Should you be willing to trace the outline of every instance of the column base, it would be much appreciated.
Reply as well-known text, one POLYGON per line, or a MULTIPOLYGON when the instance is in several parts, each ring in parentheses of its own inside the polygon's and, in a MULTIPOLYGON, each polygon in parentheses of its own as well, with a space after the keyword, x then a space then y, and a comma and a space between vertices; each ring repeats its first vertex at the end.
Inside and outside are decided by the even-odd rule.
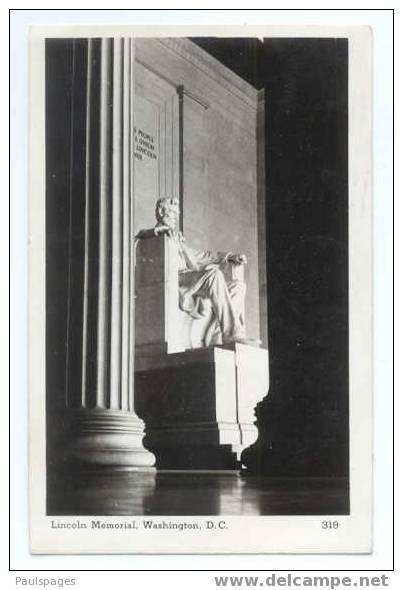
POLYGON ((67 459, 72 462, 82 464, 115 466, 139 470, 154 470, 155 458, 151 452, 144 448, 142 442, 144 435, 144 422, 134 413, 116 410, 92 409, 81 409, 72 412, 71 420, 72 428, 72 439, 68 446, 67 459))

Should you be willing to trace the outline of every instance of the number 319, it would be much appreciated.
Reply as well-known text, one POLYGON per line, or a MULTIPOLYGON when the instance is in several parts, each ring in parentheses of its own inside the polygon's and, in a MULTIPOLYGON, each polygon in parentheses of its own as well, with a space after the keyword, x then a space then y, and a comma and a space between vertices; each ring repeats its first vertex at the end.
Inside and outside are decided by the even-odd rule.
POLYGON ((338 529, 339 527, 339 523, 338 521, 334 521, 326 520, 321 522, 321 528, 326 530, 333 529, 338 529))

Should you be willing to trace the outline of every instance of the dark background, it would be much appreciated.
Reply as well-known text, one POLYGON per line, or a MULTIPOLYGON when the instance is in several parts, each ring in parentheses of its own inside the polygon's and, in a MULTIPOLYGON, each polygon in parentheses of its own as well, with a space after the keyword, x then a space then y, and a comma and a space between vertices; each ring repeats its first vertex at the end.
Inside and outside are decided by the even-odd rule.
MULTIPOLYGON (((344 477, 348 475, 348 123, 348 44, 346 39, 266 39, 263 43, 255 39, 228 39, 199 38, 191 39, 256 87, 266 89, 267 264, 268 282, 270 368, 271 390, 256 411, 260 435, 256 444, 244 452, 243 458, 251 473, 290 476, 321 476, 344 477)), ((46 132, 47 183, 47 369, 48 433, 56 432, 63 426, 55 422, 58 403, 62 404, 65 387, 66 301, 68 268, 67 233, 69 214, 68 170, 65 164, 69 160, 71 89, 66 82, 71 78, 71 42, 67 40, 47 41, 46 64, 47 127, 46 132)))
POLYGON ((344 39, 277 38, 264 40, 199 38, 192 40, 258 89, 265 88, 267 213, 267 254, 270 367, 270 393, 257 410, 260 435, 258 442, 242 456, 251 471, 276 475, 348 476, 348 41, 344 39))

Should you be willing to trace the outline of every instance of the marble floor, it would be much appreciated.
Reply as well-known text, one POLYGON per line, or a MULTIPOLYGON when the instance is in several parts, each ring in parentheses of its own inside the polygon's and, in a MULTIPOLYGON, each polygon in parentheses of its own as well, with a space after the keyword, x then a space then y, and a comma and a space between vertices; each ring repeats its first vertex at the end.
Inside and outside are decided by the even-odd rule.
POLYGON ((120 470, 82 471, 55 473, 48 476, 47 502, 49 515, 222 515, 294 515, 349 514, 348 486, 344 480, 307 478, 279 479, 264 477, 242 476, 235 472, 203 473, 186 472, 146 473, 120 470))

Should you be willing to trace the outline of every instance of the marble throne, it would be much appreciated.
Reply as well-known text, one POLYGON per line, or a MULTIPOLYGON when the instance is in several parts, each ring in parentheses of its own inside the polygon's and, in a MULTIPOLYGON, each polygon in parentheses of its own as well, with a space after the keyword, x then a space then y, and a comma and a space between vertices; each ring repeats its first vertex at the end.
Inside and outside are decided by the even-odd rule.
MULTIPOLYGON (((269 383, 268 352, 264 349, 237 343, 222 345, 204 346, 204 336, 213 312, 209 300, 203 301, 203 317, 195 320, 178 307, 178 275, 179 263, 177 249, 169 237, 162 235, 138 241, 136 251, 136 371, 137 411, 146 423, 145 445, 155 453, 158 469, 236 469, 240 467, 240 455, 243 449, 253 443, 257 437, 254 412, 255 405, 267 394, 269 383)), ((227 263, 221 268, 228 278, 243 279, 243 267, 227 263)))
MULTIPOLYGON (((140 354, 149 351, 171 353, 181 352, 205 347, 209 344, 222 345, 220 330, 211 333, 211 326, 214 315, 211 302, 207 297, 201 299, 201 318, 195 318, 180 309, 179 304, 178 278, 179 274, 180 262, 178 251, 173 241, 165 235, 141 240, 137 243, 136 262, 136 306, 139 312, 136 316, 136 335, 137 349, 140 354)), ((234 280, 244 282, 244 266, 225 262, 219 266, 227 281, 234 280)), ((243 318, 245 314, 244 308, 242 312, 243 318)))

